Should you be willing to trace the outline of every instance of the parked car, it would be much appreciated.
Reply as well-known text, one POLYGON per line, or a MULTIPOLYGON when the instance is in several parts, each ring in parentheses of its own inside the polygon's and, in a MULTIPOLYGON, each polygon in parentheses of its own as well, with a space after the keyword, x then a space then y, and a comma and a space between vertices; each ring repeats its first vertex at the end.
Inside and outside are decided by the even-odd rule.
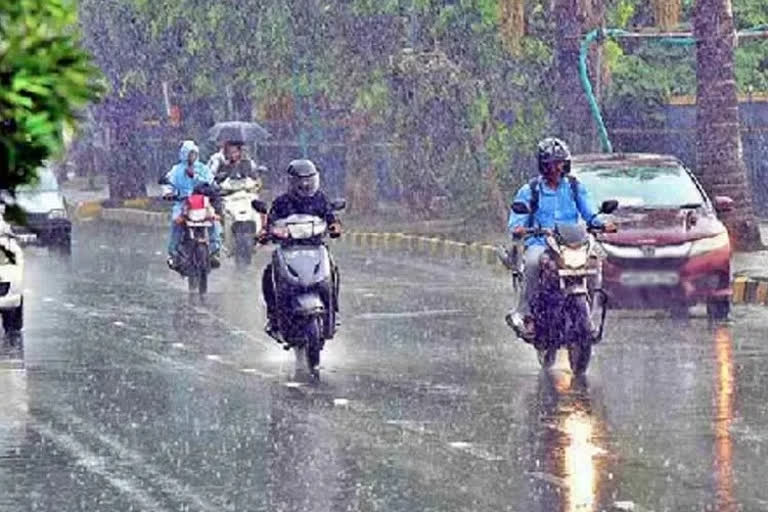
POLYGON ((618 199, 619 207, 611 218, 619 227, 618 233, 602 235, 601 239, 606 258, 603 265, 603 286, 613 301, 622 307, 662 307, 670 309, 675 315, 687 315, 689 306, 705 302, 710 319, 721 320, 729 316, 731 291, 731 247, 728 232, 716 213, 730 210, 734 204, 731 198, 720 196, 710 199, 694 175, 683 163, 673 156, 650 154, 588 154, 575 157, 572 164, 572 173, 587 186, 596 205, 607 199, 618 199))
POLYGON ((16 189, 16 198, 18 205, 26 212, 26 225, 13 227, 17 233, 25 233, 30 232, 35 235, 38 241, 44 244, 53 245, 69 248, 71 240, 71 224, 63 195, 60 190, 58 181, 52 169, 46 166, 38 170, 39 181, 35 184, 21 186, 16 189))
POLYGON ((0 217, 0 311, 3 327, 6 333, 20 331, 23 326, 23 266, 24 262, 22 250, 9 228, 0 217))

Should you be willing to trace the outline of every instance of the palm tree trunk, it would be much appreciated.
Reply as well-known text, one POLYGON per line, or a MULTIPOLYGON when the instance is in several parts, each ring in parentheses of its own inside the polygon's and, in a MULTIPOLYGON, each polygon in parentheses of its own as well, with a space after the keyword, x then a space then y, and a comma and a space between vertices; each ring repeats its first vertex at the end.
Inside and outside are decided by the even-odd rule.
POLYGON ((762 248, 759 229, 752 202, 752 195, 743 158, 738 102, 733 67, 733 56, 736 39, 732 10, 731 0, 697 0, 694 11, 694 32, 697 42, 697 139, 696 146, 698 175, 710 196, 727 195, 735 201, 735 209, 722 217, 729 230, 734 247, 738 250, 754 250, 762 248))

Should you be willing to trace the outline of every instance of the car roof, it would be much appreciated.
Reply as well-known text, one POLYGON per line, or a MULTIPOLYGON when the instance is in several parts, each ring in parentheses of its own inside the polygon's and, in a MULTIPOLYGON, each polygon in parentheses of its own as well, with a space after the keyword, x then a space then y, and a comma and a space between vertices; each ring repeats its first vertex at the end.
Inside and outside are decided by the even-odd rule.
POLYGON ((672 155, 647 153, 590 153, 575 155, 572 158, 572 167, 576 168, 597 165, 604 167, 614 167, 618 168, 627 167, 675 167, 683 166, 682 162, 676 157, 672 155))

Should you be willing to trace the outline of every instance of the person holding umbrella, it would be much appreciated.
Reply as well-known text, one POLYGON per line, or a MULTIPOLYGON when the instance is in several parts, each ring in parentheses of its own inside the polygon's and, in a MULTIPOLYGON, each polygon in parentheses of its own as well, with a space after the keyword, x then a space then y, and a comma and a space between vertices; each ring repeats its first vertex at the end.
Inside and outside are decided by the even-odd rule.
POLYGON ((215 175, 223 177, 219 181, 224 181, 230 172, 241 172, 245 175, 257 179, 262 168, 257 167, 255 163, 243 154, 243 146, 248 143, 268 138, 270 134, 257 123, 240 121, 228 121, 215 124, 209 131, 210 140, 218 141, 220 150, 211 156, 208 166, 215 175), (225 175, 223 167, 227 167, 225 175))

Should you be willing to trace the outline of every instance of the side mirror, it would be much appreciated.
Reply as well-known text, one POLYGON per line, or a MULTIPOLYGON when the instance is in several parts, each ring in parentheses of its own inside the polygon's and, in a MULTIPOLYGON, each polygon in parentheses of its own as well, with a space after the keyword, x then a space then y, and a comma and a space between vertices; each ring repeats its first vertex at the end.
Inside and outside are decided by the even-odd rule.
POLYGON ((600 213, 606 214, 610 214, 614 212, 618 207, 620 203, 616 200, 606 200, 602 202, 600 209, 600 213))
POLYGON ((168 185, 169 183, 168 175, 167 174, 163 174, 158 180, 158 184, 161 185, 168 185))
POLYGON ((346 200, 344 199, 337 199, 332 201, 331 200, 330 206, 331 204, 331 208, 335 211, 339 211, 342 210, 346 208, 346 200))
POLYGON ((719 213, 729 212, 733 210, 734 205, 734 201, 731 197, 725 196, 716 196, 714 199, 714 204, 715 210, 719 213))
POLYGON ((524 202, 520 201, 515 201, 511 206, 512 211, 517 214, 530 214, 531 212, 528 204, 524 202))
POLYGON ((263 214, 267 214, 268 210, 267 205, 264 201, 258 199, 254 199, 251 203, 252 208, 259 213, 263 214))

